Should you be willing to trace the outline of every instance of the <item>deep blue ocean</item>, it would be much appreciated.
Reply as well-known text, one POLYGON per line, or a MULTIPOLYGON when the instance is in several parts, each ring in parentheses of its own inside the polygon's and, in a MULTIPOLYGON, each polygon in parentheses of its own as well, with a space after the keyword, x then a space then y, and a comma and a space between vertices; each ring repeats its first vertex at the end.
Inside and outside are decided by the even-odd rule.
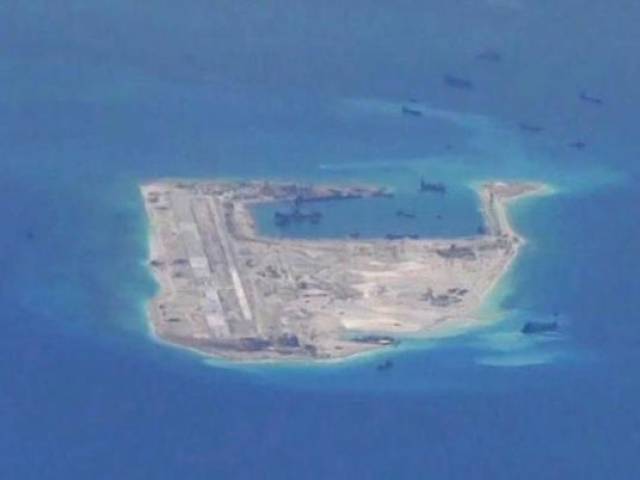
MULTIPOLYGON (((194 0, 175 2, 4 0, 0 5, 0 371, 0 479, 40 479, 640 479, 640 259, 638 110, 640 105, 640 4, 631 1, 565 0, 401 0, 397 2, 268 0, 261 2, 194 0), (482 327, 446 338, 406 343, 380 355, 332 365, 231 366, 154 342, 146 328, 145 307, 157 288, 147 268, 147 225, 137 184, 153 177, 178 177, 268 178, 327 183, 371 183, 395 189, 397 196, 390 205, 355 202, 343 207, 327 206, 323 225, 295 227, 287 236, 344 236, 356 229, 371 237, 406 228, 431 236, 472 235, 481 219, 472 186, 486 179, 528 179, 552 184, 554 195, 521 200, 510 209, 512 220, 529 243, 482 313, 482 327), (560 332, 550 336, 523 336, 518 332, 525 321, 560 318, 560 332), (449 185, 447 198, 416 195, 420 175, 449 185), (442 81, 447 74, 473 81, 473 89, 451 88, 442 81), (404 222, 393 214, 398 207, 414 210, 418 218, 404 222), (388 357, 395 367, 378 373, 376 363, 388 357), (401 115, 401 106, 410 103, 422 116, 401 115), (580 92, 603 99, 603 105, 579 99, 580 92), (520 128, 519 123, 543 127, 539 134, 520 128)), ((273 212, 265 211, 260 224, 267 234, 283 235, 268 222, 273 212)))

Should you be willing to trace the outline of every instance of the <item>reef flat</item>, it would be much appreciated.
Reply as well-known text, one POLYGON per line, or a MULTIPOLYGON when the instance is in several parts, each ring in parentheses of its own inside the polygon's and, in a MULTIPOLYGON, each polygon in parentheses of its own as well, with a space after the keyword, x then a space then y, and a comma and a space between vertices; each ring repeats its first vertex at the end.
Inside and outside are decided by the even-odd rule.
MULTIPOLYGON (((475 325, 474 313, 517 255, 523 240, 511 227, 506 210, 507 201, 540 190, 540 184, 488 182, 478 189, 486 226, 477 236, 454 239, 422 239, 403 237, 380 239, 332 239, 328 240, 274 239, 259 235, 250 207, 258 203, 289 200, 294 206, 328 200, 391 196, 387 190, 375 187, 347 187, 303 186, 292 183, 159 180, 140 185, 150 226, 150 267, 160 287, 148 308, 153 332, 162 340, 218 357, 236 360, 334 359, 387 347, 406 335, 436 335, 449 329, 475 325)), ((281 213, 275 221, 289 221, 281 213)))

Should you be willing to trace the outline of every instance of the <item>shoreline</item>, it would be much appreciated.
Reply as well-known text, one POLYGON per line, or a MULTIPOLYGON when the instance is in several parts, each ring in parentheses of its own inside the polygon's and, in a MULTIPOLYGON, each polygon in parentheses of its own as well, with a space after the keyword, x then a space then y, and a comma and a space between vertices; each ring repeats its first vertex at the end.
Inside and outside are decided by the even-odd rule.
MULTIPOLYGON (((502 218, 503 228, 506 228, 509 234, 518 238, 519 242, 516 246, 516 252, 512 259, 504 265, 504 267, 500 274, 490 286, 476 312, 476 316, 480 314, 483 308, 498 286, 503 280, 506 275, 510 272, 518 258, 522 249, 527 243, 527 239, 518 232, 512 225, 512 221, 510 217, 509 208, 514 204, 525 199, 540 196, 546 196, 554 193, 554 189, 546 183, 528 183, 533 189, 510 198, 498 203, 497 207, 499 211, 498 215, 502 218)), ((481 198, 481 204, 485 205, 482 201, 482 190, 479 188, 474 188, 481 198)), ((483 209, 483 219, 486 214, 483 209)), ((493 183, 499 183, 494 180, 493 183)))
MULTIPOLYGON (((394 348, 409 340, 430 340, 465 333, 475 327, 482 327, 484 322, 480 323, 477 315, 500 281, 511 268, 526 240, 511 226, 508 214, 509 204, 522 198, 550 193, 546 184, 483 182, 481 189, 475 188, 483 208, 483 216, 491 234, 468 238, 388 241, 380 238, 363 242, 338 241, 331 239, 293 241, 286 239, 280 242, 264 238, 255 229, 255 222, 248 209, 244 208, 245 219, 243 235, 249 233, 249 241, 270 244, 297 244, 296 247, 331 248, 338 244, 368 244, 385 247, 391 244, 408 246, 412 244, 438 247, 445 243, 462 244, 461 251, 468 245, 473 245, 490 237, 501 238, 503 243, 508 243, 506 261, 502 262, 500 270, 488 276, 489 280, 480 291, 471 308, 466 314, 419 327, 410 323, 399 329, 400 323, 388 330, 381 328, 382 324, 374 322, 368 330, 364 324, 355 324, 354 328, 346 327, 346 331, 353 331, 361 335, 390 333, 394 338, 394 348)), ((252 351, 247 355, 237 352, 227 355, 214 350, 203 349, 200 343, 177 341, 160 328, 157 320, 159 313, 156 300, 159 295, 176 294, 176 290, 171 288, 171 282, 162 282, 155 271, 153 275, 159 288, 155 297, 147 303, 148 320, 150 335, 158 342, 190 351, 215 362, 246 365, 313 364, 327 365, 372 355, 392 352, 391 346, 382 344, 355 344, 351 342, 350 349, 326 356, 308 358, 286 352, 278 355, 266 353, 255 356, 252 351)), ((167 256, 167 251, 153 230, 154 226, 148 203, 144 202, 149 218, 148 227, 149 259, 167 256)), ((159 183, 145 182, 140 186, 144 196, 145 189, 159 183)), ((243 182, 244 185, 256 185, 258 182, 243 182)), ((248 200, 241 203, 244 207, 252 201, 248 200)), ((196 181, 206 186, 207 182, 196 181)), ((215 181, 209 185, 220 185, 215 181)), ((258 203, 266 200, 258 200, 253 203, 258 203)), ((378 193, 385 191, 377 188, 378 193)))

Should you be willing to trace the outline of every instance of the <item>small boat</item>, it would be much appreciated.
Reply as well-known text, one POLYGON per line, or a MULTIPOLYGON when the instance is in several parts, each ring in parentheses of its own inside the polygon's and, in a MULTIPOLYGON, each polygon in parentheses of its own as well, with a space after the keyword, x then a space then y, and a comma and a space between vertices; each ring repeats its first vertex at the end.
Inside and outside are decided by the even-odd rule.
POLYGON ((466 79, 447 74, 443 76, 443 80, 446 86, 459 89, 468 90, 473 90, 473 83, 466 79))
POLYGON ((406 106, 402 106, 401 111, 402 114, 410 116, 414 116, 419 117, 417 116, 422 116, 422 112, 420 110, 412 108, 406 106))
POLYGON ((526 334, 534 334, 554 332, 558 330, 559 325, 557 321, 543 322, 534 321, 530 321, 525 323, 521 330, 521 333, 526 334))
POLYGON ((476 59, 480 60, 493 63, 497 63, 501 62, 503 58, 502 54, 495 50, 486 50, 476 55, 476 59))
POLYGON ((581 92, 578 98, 584 102, 599 106, 603 105, 604 102, 603 99, 589 95, 585 92, 581 92))
POLYGON ((393 368, 394 365, 392 361, 390 360, 386 360, 386 361, 376 366, 377 371, 385 371, 390 369, 393 368))
POLYGON ((426 192, 445 194, 447 190, 445 184, 441 182, 426 182, 423 177, 420 180, 420 185, 419 192, 422 193, 428 193, 426 192))
POLYGON ((531 133, 539 133, 543 131, 544 129, 543 127, 526 123, 520 123, 519 122, 518 127, 523 131, 531 133))
POLYGON ((585 142, 581 141, 577 141, 569 144, 569 146, 578 150, 583 150, 587 145, 585 142))
POLYGON ((398 217, 410 219, 415 219, 416 217, 416 215, 414 213, 408 212, 402 209, 398 209, 395 214, 398 217))
POLYGON ((301 223, 307 221, 314 225, 319 223, 324 215, 321 212, 315 211, 308 213, 302 213, 296 206, 291 213, 276 211, 274 214, 274 222, 276 226, 283 227, 288 225, 293 222, 296 223, 301 223))

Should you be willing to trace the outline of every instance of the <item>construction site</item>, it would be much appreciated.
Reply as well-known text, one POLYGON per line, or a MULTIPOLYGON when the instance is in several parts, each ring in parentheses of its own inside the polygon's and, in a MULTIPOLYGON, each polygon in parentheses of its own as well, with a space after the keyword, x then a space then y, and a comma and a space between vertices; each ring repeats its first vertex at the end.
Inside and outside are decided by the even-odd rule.
POLYGON ((304 186, 292 183, 159 180, 140 186, 150 228, 149 265, 160 288, 148 307, 152 330, 159 339, 221 358, 243 361, 325 359, 337 359, 376 349, 389 348, 409 336, 431 336, 477 324, 474 314, 514 259, 524 241, 511 228, 505 206, 509 200, 539 190, 538 185, 519 183, 487 183, 478 189, 486 226, 477 236, 452 239, 426 239, 399 237, 372 239, 275 239, 260 235, 250 209, 258 203, 291 201, 292 213, 280 213, 275 222, 321 220, 312 213, 302 213, 298 207, 320 201, 389 196, 393 193, 380 187, 346 187, 304 186))

